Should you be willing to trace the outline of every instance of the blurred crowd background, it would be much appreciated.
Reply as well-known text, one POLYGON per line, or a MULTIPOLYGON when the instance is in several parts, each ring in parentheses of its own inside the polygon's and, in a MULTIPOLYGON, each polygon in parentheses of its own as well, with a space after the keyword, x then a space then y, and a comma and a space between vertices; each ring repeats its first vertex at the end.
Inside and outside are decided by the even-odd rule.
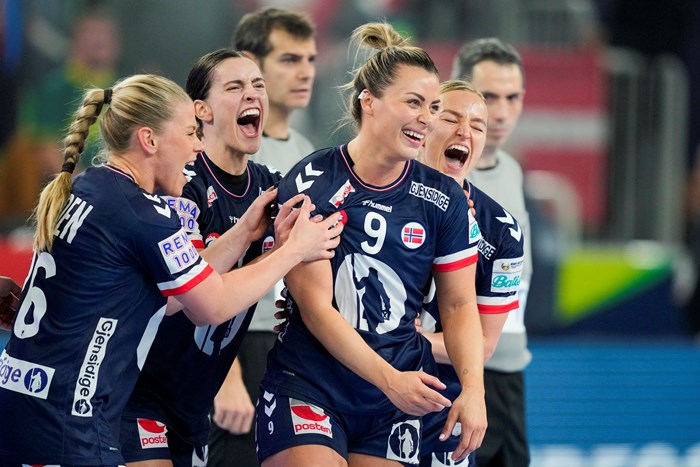
MULTIPOLYGON (((533 235, 534 272, 526 317, 535 357, 528 371, 528 419, 533 447, 533 465, 700 466, 700 355, 695 344, 700 333, 700 289, 697 284, 700 249, 700 5, 697 0, 197 0, 0 0, 0 268, 0 274, 23 281, 30 261, 31 225, 27 222, 41 187, 61 167, 60 139, 85 86, 107 87, 119 77, 139 72, 158 72, 183 85, 191 64, 206 52, 229 45, 233 27, 243 13, 271 4, 310 12, 317 26, 317 74, 311 106, 295 115, 294 125, 319 148, 343 142, 348 135, 336 130, 342 107, 337 87, 348 80, 353 59, 346 50, 350 32, 362 22, 386 19, 431 53, 444 79, 448 78, 454 53, 465 40, 494 35, 516 46, 525 61, 526 91, 523 117, 507 148, 523 164, 533 235)), ((96 135, 91 135, 85 165, 98 149, 96 135)))

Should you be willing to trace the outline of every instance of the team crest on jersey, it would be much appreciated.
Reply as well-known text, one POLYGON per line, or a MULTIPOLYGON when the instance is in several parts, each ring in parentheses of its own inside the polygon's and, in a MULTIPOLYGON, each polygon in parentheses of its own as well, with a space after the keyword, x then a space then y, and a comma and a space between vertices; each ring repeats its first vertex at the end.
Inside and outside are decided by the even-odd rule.
POLYGON ((341 204, 343 204, 346 198, 352 193, 356 191, 348 179, 338 190, 331 198, 329 201, 334 207, 339 208, 341 204))
POLYGON ((211 246, 210 245, 220 237, 220 234, 213 232, 206 236, 205 241, 204 239, 205 247, 211 246))
POLYGON ((423 245, 426 239, 426 230, 420 223, 416 222, 409 222, 403 227, 401 235, 402 241, 405 246, 410 249, 416 249, 423 245))
POLYGON ((207 203, 209 207, 211 207, 213 203, 218 197, 212 186, 209 186, 207 190, 207 203))
POLYGON ((167 428, 164 424, 158 421, 149 419, 137 418, 137 423, 139 438, 142 449, 146 449, 168 447, 167 428))
POLYGON ((320 434, 328 437, 333 438, 332 428, 329 416, 325 413, 323 409, 311 404, 290 397, 290 408, 293 426, 295 435, 308 434, 320 434))
POLYGON ((14 358, 8 355, 4 349, 0 357, 0 387, 19 393, 43 399, 47 398, 52 378, 55 370, 52 368, 40 365, 35 363, 14 358))
POLYGON ((388 439, 386 459, 394 460, 406 463, 418 464, 419 460, 420 428, 420 420, 408 420, 403 422, 394 424, 388 439))
POLYGON ((263 240, 262 245, 262 253, 264 253, 267 251, 271 250, 274 246, 274 237, 270 236, 268 236, 263 240))

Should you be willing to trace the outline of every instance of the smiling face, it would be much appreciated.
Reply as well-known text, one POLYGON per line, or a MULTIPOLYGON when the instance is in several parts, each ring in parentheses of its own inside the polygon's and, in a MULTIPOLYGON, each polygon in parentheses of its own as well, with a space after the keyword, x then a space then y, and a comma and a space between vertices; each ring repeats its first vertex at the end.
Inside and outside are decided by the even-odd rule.
POLYGON ((317 54, 315 39, 311 37, 302 39, 296 37, 281 28, 275 28, 270 33, 268 40, 272 50, 261 60, 261 68, 267 82, 270 105, 287 110, 307 107, 311 97, 312 89, 316 73, 316 67, 315 63, 317 54))
POLYGON ((465 90, 452 90, 441 94, 441 111, 432 131, 425 139, 423 153, 423 162, 453 178, 461 184, 466 177, 470 169, 475 166, 483 151, 486 143, 488 114, 487 106, 479 95, 473 92, 465 90))
POLYGON ((252 154, 258 151, 261 144, 263 121, 268 110, 268 102, 265 84, 258 66, 250 59, 242 57, 224 59, 214 69, 210 87, 206 99, 195 102, 195 108, 199 117, 203 124, 204 143, 209 146, 223 147, 242 154, 252 154))
POLYGON ((373 138, 390 157, 405 160, 415 159, 425 136, 431 130, 440 106, 438 76, 419 67, 402 65, 397 68, 396 76, 392 84, 385 89, 382 97, 368 96, 363 104, 363 119, 361 132, 366 130, 372 132, 373 138))
POLYGON ((161 131, 154 136, 158 146, 158 151, 156 155, 156 166, 154 170, 155 182, 155 187, 163 190, 168 196, 181 196, 183 187, 187 181, 183 172, 185 166, 194 162, 196 158, 196 154, 202 150, 202 144, 196 135, 197 123, 194 116, 192 101, 182 101, 176 105, 173 118, 164 123, 161 131))

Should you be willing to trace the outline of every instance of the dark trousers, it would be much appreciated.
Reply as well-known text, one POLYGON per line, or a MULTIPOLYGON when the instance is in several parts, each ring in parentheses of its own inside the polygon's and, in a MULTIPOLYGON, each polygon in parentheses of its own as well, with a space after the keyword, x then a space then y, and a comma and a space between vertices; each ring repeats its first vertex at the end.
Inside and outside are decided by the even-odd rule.
POLYGON ((482 445, 476 452, 476 467, 528 467, 530 461, 525 422, 524 387, 524 372, 504 373, 485 369, 484 377, 488 427, 482 445))
MULTIPOLYGON (((249 433, 242 435, 234 435, 227 431, 220 428, 212 422, 209 440, 208 467, 259 467, 255 447, 255 427, 249 433)), ((243 371, 243 379, 248 393, 254 405, 257 401, 260 383, 264 375, 267 361, 267 354, 274 344, 277 334, 273 332, 263 332, 249 331, 245 337, 238 354, 243 371)))

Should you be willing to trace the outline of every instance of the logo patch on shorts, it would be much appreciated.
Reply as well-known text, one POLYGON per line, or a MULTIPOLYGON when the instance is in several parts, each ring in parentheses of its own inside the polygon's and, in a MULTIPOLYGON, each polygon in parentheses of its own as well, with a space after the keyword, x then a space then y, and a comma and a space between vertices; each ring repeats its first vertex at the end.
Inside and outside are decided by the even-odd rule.
POLYGON ((458 466, 464 464, 465 467, 468 465, 468 458, 458 461, 454 461, 451 457, 453 452, 441 452, 437 453, 432 453, 431 458, 431 467, 445 467, 458 466))
POLYGON ((263 240, 262 249, 262 253, 272 249, 274 247, 275 241, 274 243, 274 239, 272 236, 268 236, 263 240))
POLYGON ((331 424, 329 416, 325 414, 324 410, 318 407, 296 399, 290 398, 290 408, 295 435, 306 434, 321 434, 333 439, 331 424))
POLYGON ((140 442, 142 449, 144 449, 168 447, 167 435, 167 427, 162 423, 155 420, 137 418, 137 424, 140 442))
POLYGON ((206 445, 204 446, 195 446, 193 449, 192 458, 192 462, 191 467, 206 467, 208 459, 208 446, 206 445))
POLYGON ((387 453, 386 459, 417 464, 419 463, 420 420, 407 420, 403 422, 394 424, 388 440, 387 453))

